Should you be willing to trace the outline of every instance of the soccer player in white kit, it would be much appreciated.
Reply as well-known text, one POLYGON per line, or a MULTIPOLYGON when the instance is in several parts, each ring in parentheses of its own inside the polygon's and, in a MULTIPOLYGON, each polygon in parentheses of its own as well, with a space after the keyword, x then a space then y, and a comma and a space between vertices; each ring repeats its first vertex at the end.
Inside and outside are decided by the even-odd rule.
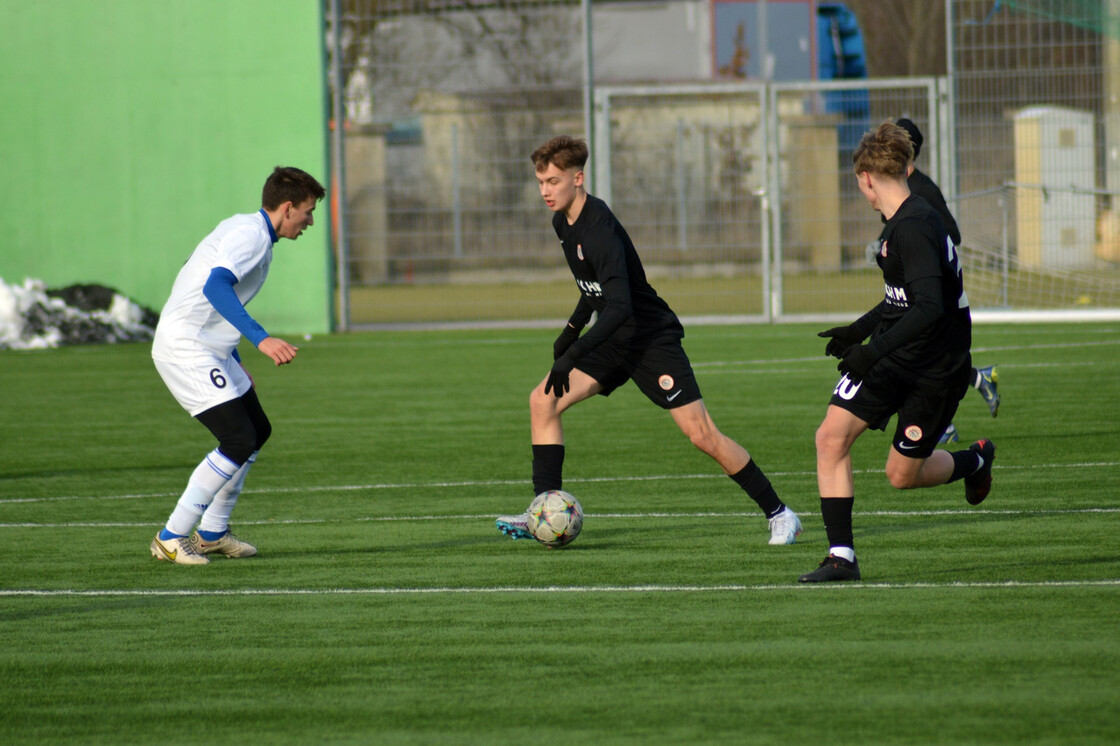
POLYGON ((213 433, 219 444, 197 465, 165 526, 152 541, 149 549, 154 557, 180 564, 207 564, 209 553, 241 558, 256 555, 257 548, 231 534, 228 523, 247 474, 272 429, 257 397, 253 382, 242 364, 236 348, 243 335, 278 366, 292 362, 299 348, 266 332, 244 308, 261 289, 272 261, 272 246, 281 238, 296 239, 312 224, 315 206, 325 195, 325 188, 308 173, 293 167, 277 167, 267 179, 262 192, 262 208, 255 213, 235 215, 221 222, 196 248, 177 276, 155 332, 152 354, 156 369, 179 404, 213 433))

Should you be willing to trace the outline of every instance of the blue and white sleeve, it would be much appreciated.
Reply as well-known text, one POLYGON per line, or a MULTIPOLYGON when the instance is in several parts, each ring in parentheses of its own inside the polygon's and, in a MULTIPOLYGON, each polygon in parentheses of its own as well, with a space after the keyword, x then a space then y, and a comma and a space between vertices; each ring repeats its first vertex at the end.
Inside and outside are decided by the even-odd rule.
POLYGON ((261 341, 270 336, 257 321, 252 318, 234 291, 234 286, 237 282, 237 278, 229 269, 222 267, 215 267, 211 272, 203 288, 203 294, 219 314, 231 324, 256 347, 261 341))

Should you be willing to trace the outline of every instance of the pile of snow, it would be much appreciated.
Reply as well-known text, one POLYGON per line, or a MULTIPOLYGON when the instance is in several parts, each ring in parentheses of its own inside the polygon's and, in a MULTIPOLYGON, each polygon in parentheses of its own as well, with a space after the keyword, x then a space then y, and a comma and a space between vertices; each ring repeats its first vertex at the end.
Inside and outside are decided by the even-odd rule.
POLYGON ((159 314, 137 304, 113 289, 102 285, 73 285, 65 288, 48 290, 41 280, 25 279, 22 285, 8 285, 0 277, 0 349, 37 349, 82 344, 151 341, 159 314))

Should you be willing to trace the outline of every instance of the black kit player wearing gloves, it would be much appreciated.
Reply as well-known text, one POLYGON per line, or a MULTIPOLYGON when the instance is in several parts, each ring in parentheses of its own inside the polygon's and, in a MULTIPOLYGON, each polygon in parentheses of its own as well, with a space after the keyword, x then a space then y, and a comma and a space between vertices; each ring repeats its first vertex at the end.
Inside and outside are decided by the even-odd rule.
MULTIPOLYGON (((927 175, 918 169, 915 163, 924 141, 921 131, 913 121, 907 118, 901 118, 895 123, 907 132, 913 147, 913 158, 907 166, 907 184, 912 194, 923 198, 941 217, 950 238, 955 246, 961 246, 962 238, 958 225, 947 204, 943 194, 937 184, 927 175)), ((994 364, 979 368, 972 366, 970 384, 981 396, 989 408, 992 417, 997 416, 1001 400, 998 388, 998 372, 994 364)), ((959 438, 959 432, 951 423, 939 440, 941 444, 956 442, 959 438)))
MULTIPOLYGON (((553 346, 554 366, 530 394, 533 495, 561 488, 565 449, 561 416, 568 408, 597 394, 606 396, 631 379, 648 399, 669 412, 678 426, 694 445, 709 456, 758 504, 769 520, 771 545, 793 544, 801 530, 800 519, 780 499, 766 476, 743 447, 720 431, 710 417, 681 341, 685 333, 675 313, 649 284, 632 240, 605 202, 585 192, 584 170, 589 154, 586 142, 560 135, 540 146, 531 156, 542 200, 554 214, 552 222, 580 293, 579 302, 553 346), (598 314, 595 323, 588 327, 593 314, 598 314)), ((526 514, 498 517, 498 529, 512 538, 529 538, 526 514)))
POLYGON ((976 506, 990 493, 995 444, 983 439, 958 452, 935 449, 968 388, 970 375, 971 318, 956 249, 938 212, 907 186, 907 166, 914 156, 907 131, 888 121, 864 136, 852 157, 859 188, 871 206, 887 219, 880 236, 877 260, 886 285, 883 300, 854 323, 819 333, 827 341, 825 353, 840 359, 838 369, 843 374, 834 390, 824 421, 815 433, 821 511, 831 551, 817 569, 800 577, 801 583, 859 580, 861 576, 855 554, 852 529, 854 494, 850 448, 866 429, 884 429, 893 416, 898 415, 885 472, 892 486, 901 489, 932 487, 964 479, 966 500, 976 506))

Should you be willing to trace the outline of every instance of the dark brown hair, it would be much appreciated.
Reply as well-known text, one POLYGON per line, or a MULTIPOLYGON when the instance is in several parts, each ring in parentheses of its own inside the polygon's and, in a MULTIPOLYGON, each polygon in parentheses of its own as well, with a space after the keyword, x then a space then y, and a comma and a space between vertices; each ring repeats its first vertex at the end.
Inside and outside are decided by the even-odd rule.
POLYGON ((562 135, 553 138, 536 149, 530 156, 537 172, 544 172, 551 163, 561 170, 567 170, 571 168, 583 169, 589 157, 589 151, 586 142, 566 135, 562 135))
POLYGON ((262 194, 262 206, 267 210, 273 210, 287 202, 291 202, 295 205, 300 205, 308 199, 313 197, 318 201, 325 197, 325 189, 314 177, 298 168, 277 166, 265 182, 262 194))

